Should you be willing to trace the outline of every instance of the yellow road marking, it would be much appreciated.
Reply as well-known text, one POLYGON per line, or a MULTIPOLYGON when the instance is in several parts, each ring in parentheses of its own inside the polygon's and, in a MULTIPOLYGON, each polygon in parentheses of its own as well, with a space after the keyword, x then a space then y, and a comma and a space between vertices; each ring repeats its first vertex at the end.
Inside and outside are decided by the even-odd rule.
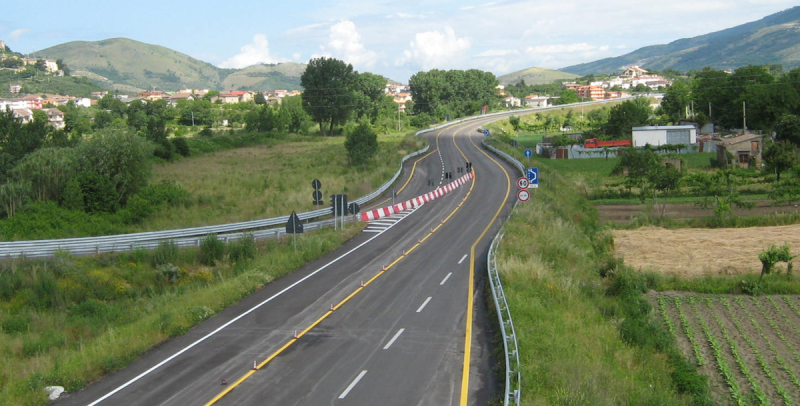
MULTIPOLYGON (((250 370, 235 382, 228 387, 205 404, 205 406, 212 406, 238 386, 252 376, 258 370, 264 367, 298 340, 316 326, 327 318, 337 309, 343 305, 363 289, 398 263, 417 248, 448 221, 461 208, 463 204, 471 194, 474 188, 475 183, 474 178, 466 195, 453 211, 436 227, 428 233, 401 256, 397 258, 365 283, 363 287, 359 287, 344 299, 334 306, 334 310, 329 310, 308 327, 301 332, 297 334, 297 338, 292 338, 280 348, 259 364, 257 365, 256 370, 250 370)), ((436 139, 438 150, 438 144, 440 132, 436 139)), ((461 151, 457 145, 455 146, 461 151)), ((460 153, 464 156, 463 152, 460 153)))

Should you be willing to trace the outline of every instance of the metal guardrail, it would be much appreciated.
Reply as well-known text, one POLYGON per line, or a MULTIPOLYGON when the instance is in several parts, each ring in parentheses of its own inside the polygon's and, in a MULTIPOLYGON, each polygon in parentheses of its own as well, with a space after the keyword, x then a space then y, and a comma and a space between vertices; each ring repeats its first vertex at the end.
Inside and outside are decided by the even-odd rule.
POLYGON ((488 267, 489 280, 500 326, 504 348, 505 362, 506 366, 505 383, 504 406, 508 406, 512 401, 517 405, 520 405, 521 377, 518 347, 513 323, 506 299, 502 283, 496 265, 496 251, 499 243, 503 237, 503 233, 498 233, 493 240, 489 251, 487 263, 488 267))
MULTIPOLYGON (((496 264, 496 254, 497 248, 503 236, 502 228, 496 235, 491 244, 488 255, 487 264, 489 279, 496 310, 504 347, 505 365, 506 363, 505 381, 504 406, 508 406, 512 402, 519 406, 521 398, 521 377, 518 346, 513 322, 496 264)), ((519 170, 521 175, 525 177, 525 166, 519 161, 508 154, 484 142, 481 144, 487 149, 504 159, 519 170)), ((514 207, 520 202, 515 200, 514 207)))
MULTIPOLYGON (((265 238, 280 235, 282 229, 264 229, 268 227, 281 226, 288 222, 289 215, 272 218, 219 225, 160 231, 92 237, 60 239, 0 242, 0 258, 26 257, 31 258, 49 257, 60 251, 67 251, 75 255, 96 254, 108 252, 117 252, 143 248, 148 249, 156 247, 160 241, 171 240, 180 246, 189 246, 199 244, 200 238, 210 234, 215 234, 224 239, 235 239, 237 234, 251 232, 258 238, 265 238)), ((354 200, 361 205, 367 203, 388 190, 402 173, 403 165, 406 161, 429 150, 429 146, 408 155, 403 158, 394 177, 372 193, 354 200)), ((325 208, 297 214, 302 221, 331 215, 331 208, 325 208)), ((312 230, 327 225, 326 221, 305 225, 305 230, 312 230)))

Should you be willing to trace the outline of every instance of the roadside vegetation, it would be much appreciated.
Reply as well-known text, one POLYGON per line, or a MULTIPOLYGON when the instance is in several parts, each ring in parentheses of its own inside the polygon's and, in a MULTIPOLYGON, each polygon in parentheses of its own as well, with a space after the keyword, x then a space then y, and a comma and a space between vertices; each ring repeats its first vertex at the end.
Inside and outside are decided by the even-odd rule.
POLYGON ((694 367, 680 352, 666 327, 661 326, 652 318, 653 308, 643 295, 644 287, 613 255, 613 240, 608 230, 602 226, 592 205, 575 191, 574 182, 560 173, 554 172, 541 179, 540 187, 533 195, 533 202, 517 205, 505 227, 505 236, 500 246, 498 264, 517 333, 522 367, 522 405, 547 404, 709 404, 707 379, 696 373, 694 367))
POLYGON ((75 391, 134 360, 143 352, 168 338, 184 334, 195 325, 272 281, 333 250, 360 230, 357 225, 338 231, 326 229, 298 237, 296 251, 289 239, 256 242, 251 236, 225 244, 212 235, 204 239, 199 248, 179 250, 172 243, 164 242, 155 251, 138 250, 133 252, 95 257, 74 257, 64 254, 45 260, 10 260, 0 263, 0 352, 5 360, 0 365, 0 405, 43 405, 49 403, 43 387, 53 385, 64 386, 67 391, 75 391))

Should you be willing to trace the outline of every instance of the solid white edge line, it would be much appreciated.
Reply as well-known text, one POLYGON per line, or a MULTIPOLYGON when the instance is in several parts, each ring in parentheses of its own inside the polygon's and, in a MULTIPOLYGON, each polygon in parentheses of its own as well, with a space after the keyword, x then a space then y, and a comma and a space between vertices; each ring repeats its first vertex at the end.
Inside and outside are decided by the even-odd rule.
POLYGON ((446 282, 452 274, 452 272, 451 272, 447 274, 444 279, 440 282, 440 286, 445 284, 446 282))
POLYGON ((93 402, 86 406, 94 406, 134 383, 199 344, 249 314, 291 289, 323 270, 362 247, 384 233, 382 232, 375 235, 356 247, 345 253, 289 286, 224 324, 208 334, 147 370, 93 402))
POLYGON ((338 398, 339 399, 344 399, 355 386, 363 377, 368 371, 367 370, 363 370, 354 380, 345 390, 338 398))
POLYGON ((426 306, 429 303, 432 298, 433 297, 428 297, 417 310, 416 313, 420 313, 426 306))
POLYGON ((463 262, 468 256, 468 254, 465 254, 458 263, 459 265, 463 263, 463 262))
POLYGON ((391 346, 404 331, 404 328, 402 328, 398 330, 398 331, 393 337, 383 348, 385 350, 389 349, 391 346))

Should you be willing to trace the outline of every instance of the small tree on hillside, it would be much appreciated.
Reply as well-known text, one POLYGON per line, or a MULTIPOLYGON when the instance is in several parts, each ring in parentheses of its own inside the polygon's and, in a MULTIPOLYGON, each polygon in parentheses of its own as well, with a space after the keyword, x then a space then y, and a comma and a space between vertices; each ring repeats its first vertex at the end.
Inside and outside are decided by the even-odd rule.
POLYGON ((348 134, 344 145, 347 151, 350 163, 355 166, 366 165, 375 154, 378 148, 377 135, 367 123, 360 123, 353 131, 348 134))

